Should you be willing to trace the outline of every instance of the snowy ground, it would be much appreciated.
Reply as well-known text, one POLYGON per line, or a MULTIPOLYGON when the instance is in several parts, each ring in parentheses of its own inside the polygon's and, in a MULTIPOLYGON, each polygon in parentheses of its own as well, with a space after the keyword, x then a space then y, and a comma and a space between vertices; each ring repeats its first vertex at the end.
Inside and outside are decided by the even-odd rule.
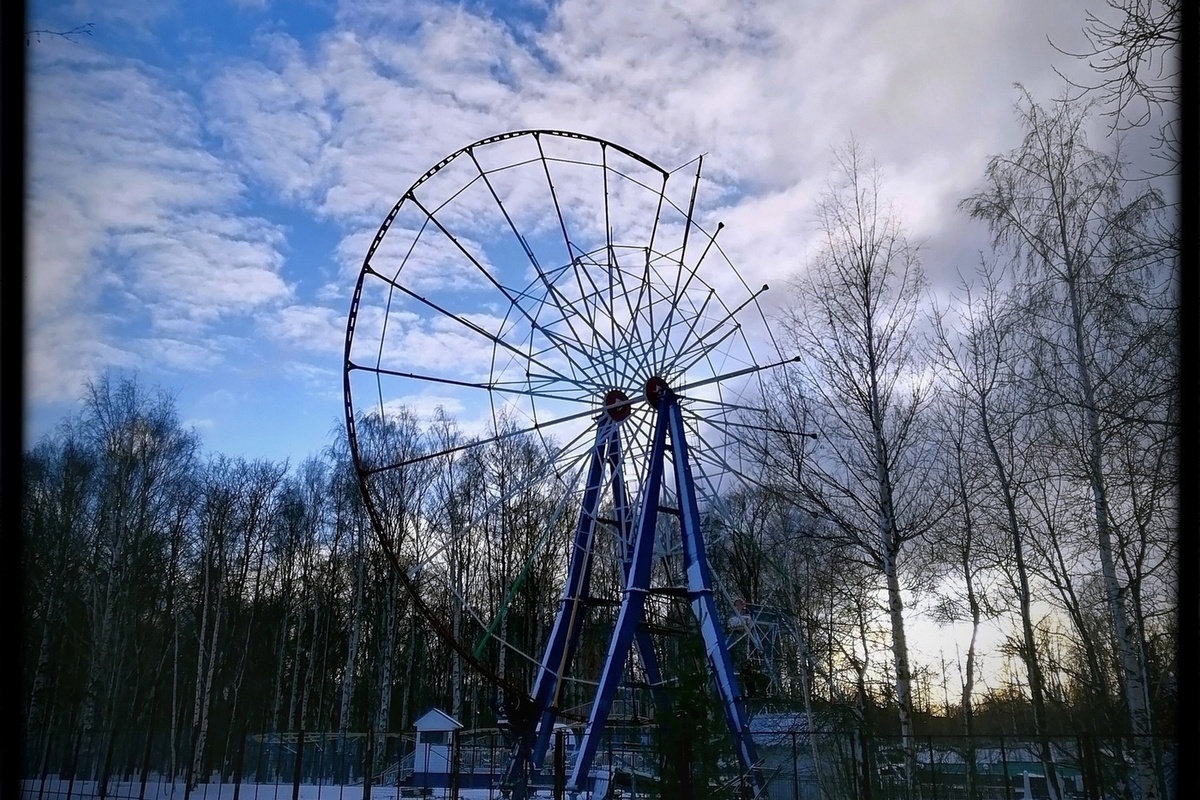
MULTIPOLYGON (((231 783, 199 784, 188 796, 182 782, 173 783, 150 780, 143 791, 140 781, 126 782, 109 781, 105 800, 234 800, 236 788, 237 800, 363 800, 363 786, 300 785, 296 794, 292 784, 262 784, 244 783, 239 786, 231 783)), ((44 780, 22 780, 21 800, 97 800, 101 797, 96 781, 68 781, 52 776, 44 780)), ((430 789, 431 794, 421 795, 406 787, 374 786, 370 794, 371 800, 398 800, 409 797, 424 797, 433 800, 443 800, 452 797, 448 789, 430 789)), ((457 796, 461 800, 501 800, 500 791, 493 789, 458 789, 457 796)), ((549 798, 551 794, 543 792, 541 796, 549 798)))

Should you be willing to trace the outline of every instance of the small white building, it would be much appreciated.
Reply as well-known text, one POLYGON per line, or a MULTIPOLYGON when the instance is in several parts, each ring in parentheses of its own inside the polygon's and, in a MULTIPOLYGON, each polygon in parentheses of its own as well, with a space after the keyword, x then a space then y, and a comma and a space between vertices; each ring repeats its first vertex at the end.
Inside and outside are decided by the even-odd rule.
POLYGON ((413 723, 416 730, 416 744, 413 763, 413 778, 416 785, 445 785, 444 781, 450 770, 450 761, 453 732, 463 729, 463 725, 452 717, 439 709, 432 708, 413 723))

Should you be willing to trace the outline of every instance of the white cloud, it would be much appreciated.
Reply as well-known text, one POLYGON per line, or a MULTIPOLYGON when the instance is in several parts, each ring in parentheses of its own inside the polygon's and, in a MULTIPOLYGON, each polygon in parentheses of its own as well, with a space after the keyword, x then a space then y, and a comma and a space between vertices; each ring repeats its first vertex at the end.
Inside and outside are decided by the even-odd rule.
POLYGON ((193 429, 202 432, 210 431, 214 429, 215 425, 214 421, 209 418, 194 417, 183 420, 182 424, 185 429, 193 429))
POLYGON ((309 69, 296 43, 285 36, 277 35, 269 39, 272 61, 278 62, 274 68, 262 63, 243 61, 224 68, 206 89, 207 117, 212 131, 221 137, 224 144, 242 163, 243 168, 288 201, 308 199, 327 182, 324 151, 333 127, 333 117, 324 103, 329 90, 324 76, 309 69))
POLYGON ((187 95, 168 86, 166 77, 143 67, 108 58, 82 47, 65 55, 58 51, 32 66, 29 118, 29 190, 26 288, 28 391, 34 398, 60 398, 78 382, 54 377, 87 374, 109 363, 136 362, 138 346, 120 344, 118 324, 128 326, 144 315, 149 330, 194 337, 181 344, 209 353, 198 363, 212 363, 214 352, 204 338, 205 326, 233 314, 243 314, 287 297, 289 289, 279 276, 282 240, 275 226, 240 213, 242 181, 204 147, 199 112, 187 95))
POLYGON ((152 3, 147 3, 140 0, 72 0, 63 4, 57 15, 66 20, 86 20, 96 22, 102 34, 111 31, 120 31, 122 35, 146 41, 152 39, 154 25, 170 17, 179 9, 178 0, 162 0, 152 3))
MULTIPOLYGON (((342 347, 346 304, 365 253, 385 215, 414 180, 452 151, 487 136, 524 127, 573 130, 615 141, 672 170, 706 153, 696 217, 709 232, 726 223, 717 241, 752 288, 769 282, 768 309, 786 301, 785 284, 816 246, 811 212, 830 166, 830 152, 853 133, 884 169, 886 193, 897 197, 906 226, 944 261, 970 254, 957 201, 979 181, 987 156, 1014 144, 1013 81, 1021 81, 1043 99, 1061 85, 1049 65, 1073 66, 1047 43, 1075 44, 1084 20, 1084 0, 1060 4, 1021 0, 1006 5, 868 0, 830 5, 771 0, 735 3, 614 0, 600 5, 582 0, 526 4, 512 20, 476 5, 349 0, 340 4, 327 31, 301 29, 278 4, 273 20, 233 13, 234 24, 248 24, 231 54, 193 30, 179 31, 185 74, 100 52, 121 43, 98 36, 78 44, 52 42, 31 52, 27 312, 30 396, 49 397, 76 391, 80 377, 107 363, 144 364, 160 359, 149 342, 175 342, 162 364, 216 369, 222 359, 247 358, 253 329, 286 347, 272 354, 331 355, 342 347), (336 230, 333 274, 295 243, 305 214, 336 230), (280 206, 290 215, 287 228, 273 221, 280 206), (251 206, 261 195, 273 208, 251 206)), ((125 20, 139 37, 170 36, 173 6, 77 4, 71 11, 112 25, 125 20)), ((430 369, 448 367, 439 359, 464 348, 460 333, 405 321, 405 346, 430 369)), ((410 265, 410 279, 424 267, 431 289, 475 275, 450 269, 452 251, 430 249, 410 265)), ((513 181, 512 209, 539 199, 513 181)), ((687 165, 670 183, 690 189, 693 166, 687 165)), ((468 219, 480 208, 475 197, 453 211, 468 219)), ((265 1, 232 0, 244 9, 265 8, 265 1)), ((736 288, 727 275, 710 282, 736 288)), ((926 263, 944 276, 953 268, 926 263)), ((483 236, 463 244, 484 247, 483 236)))
POLYGON ((195 342, 168 338, 159 338, 143 342, 143 352, 153 353, 153 357, 159 364, 174 370, 189 371, 199 371, 213 368, 221 363, 222 354, 207 344, 199 344, 195 342))
POLYGON ((260 329, 264 334, 308 352, 327 354, 340 354, 344 348, 346 325, 345 313, 341 310, 334 310, 324 306, 290 305, 280 309, 268 319, 260 323, 260 329))

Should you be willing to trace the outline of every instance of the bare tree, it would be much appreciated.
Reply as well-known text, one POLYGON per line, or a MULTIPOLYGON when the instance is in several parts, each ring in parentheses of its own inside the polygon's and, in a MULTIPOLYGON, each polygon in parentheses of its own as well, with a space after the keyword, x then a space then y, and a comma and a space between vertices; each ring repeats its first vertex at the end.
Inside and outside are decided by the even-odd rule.
MULTIPOLYGON (((471 526, 480 523, 476 509, 482 504, 478 489, 482 484, 482 464, 477 449, 462 453, 453 453, 439 457, 427 504, 429 549, 442 548, 445 554, 444 563, 430 568, 447 571, 442 587, 446 591, 442 612, 449 623, 449 630, 454 640, 461 642, 475 582, 484 565, 479 563, 483 554, 470 552, 468 532, 471 526)), ((465 439, 455 420, 439 408, 428 435, 434 452, 458 447, 465 439)), ((452 715, 461 719, 465 668, 461 655, 447 650, 451 668, 438 676, 445 682, 452 715)), ((422 562, 426 560, 424 553, 420 557, 422 562)), ((438 580, 428 576, 431 582, 438 580)))
POLYGON ((76 436, 92 450, 98 462, 95 512, 90 525, 89 562, 84 573, 90 584, 86 687, 81 712, 81 728, 86 739, 104 738, 103 746, 92 753, 96 763, 109 748, 114 723, 128 714, 125 705, 132 701, 128 691, 136 685, 136 620, 142 605, 154 602, 145 592, 159 585, 156 578, 164 569, 163 563, 178 505, 185 500, 184 489, 195 467, 198 444, 195 435, 180 425, 172 396, 158 388, 146 388, 136 378, 105 374, 86 384, 82 414, 74 423, 76 436))
POLYGON ((933 441, 925 427, 930 387, 922 372, 924 349, 920 308, 924 279, 916 249, 881 197, 879 169, 868 164, 854 141, 838 154, 836 179, 821 202, 819 222, 824 247, 793 286, 796 303, 783 318, 787 336, 802 354, 798 367, 814 425, 820 434, 795 477, 800 500, 833 524, 832 528, 869 565, 883 574, 887 593, 896 699, 907 760, 907 788, 911 795, 918 791, 915 741, 913 737, 911 672, 905 628, 902 565, 907 543, 927 532, 936 519, 940 501, 930 495, 933 441))
MULTIPOLYGON (((373 593, 377 596, 371 645, 375 675, 371 689, 374 709, 369 722, 371 734, 377 738, 388 731, 392 720, 397 668, 402 651, 397 643, 409 606, 398 570, 403 570, 410 580, 420 581, 419 568, 425 557, 429 534, 426 525, 429 485, 436 473, 430 461, 420 461, 373 476, 372 500, 380 550, 388 559, 374 570, 373 593)), ((359 419, 356 426, 360 456, 366 464, 394 464, 404 462, 426 451, 429 436, 422 432, 418 418, 409 409, 398 409, 386 417, 372 416, 359 419)), ((415 661, 410 661, 411 666, 404 678, 406 686, 404 711, 411 688, 419 673, 415 661)), ((415 659, 415 649, 408 647, 406 657, 415 659)), ((402 719, 402 725, 412 720, 402 719)))
POLYGON ((80 673, 68 665, 80 659, 72 657, 70 630, 82 627, 80 621, 71 614, 71 609, 84 607, 83 597, 86 532, 90 529, 95 499, 95 477, 99 467, 93 453, 67 429, 41 442, 25 456, 22 473, 23 480, 21 570, 26 618, 23 682, 23 704, 25 715, 24 740, 29 751, 40 748, 38 772, 47 769, 54 730, 53 721, 61 706, 74 703, 80 673))
MULTIPOLYGON (((980 680, 978 668, 978 637, 983 620, 997 617, 994 581, 988 576, 997 559, 992 534, 995 528, 979 507, 980 498, 992 485, 978 455, 968 443, 968 415, 965 403, 944 399, 944 434, 947 438, 946 480, 956 500, 944 522, 931 536, 929 557, 947 579, 939 588, 939 596, 934 607, 934 618, 943 625, 963 621, 970 623, 971 633, 965 655, 958 653, 960 683, 959 708, 964 736, 965 788, 967 800, 976 800, 980 793, 975 752, 976 690, 980 680)), ((943 678, 945 683, 945 666, 943 662, 943 678)))
MULTIPOLYGON (((987 467, 988 479, 1001 513, 995 525, 1006 533, 1015 574, 1014 587, 1017 598, 1022 644, 1016 649, 1025 667, 1040 757, 1052 799, 1062 795, 1049 738, 1044 668, 1035 637, 1028 541, 1030 534, 1019 510, 1022 482, 1027 480, 1020 454, 1029 450, 1028 427, 1022 423, 1026 410, 1021 387, 1027 382, 1021 372, 1022 350, 1021 331, 1016 314, 1002 292, 1003 273, 995 273, 985 263, 982 270, 983 289, 977 297, 967 287, 955 337, 948 331, 944 316, 939 318, 937 328, 944 360, 946 396, 953 397, 965 417, 955 434, 960 466, 967 439, 980 450, 987 467)), ((970 514, 979 513, 980 495, 967 491, 960 467, 958 482, 962 509, 966 517, 968 554, 973 527, 970 514)), ((971 565, 967 561, 962 572, 971 588, 971 565)), ((972 598, 972 618, 977 628, 980 613, 972 598)))
POLYGON ((1181 0, 1106 0, 1107 11, 1103 16, 1088 11, 1084 31, 1088 46, 1078 53, 1056 48, 1062 53, 1085 61, 1096 74, 1096 81, 1070 81, 1072 86, 1096 97, 1110 106, 1104 113, 1111 117, 1114 131, 1146 126, 1158 119, 1157 154, 1167 160, 1171 173, 1178 169, 1180 155, 1179 124, 1181 81, 1178 49, 1182 35, 1181 0))
POLYGON ((339 430, 334 444, 324 452, 331 469, 330 480, 331 524, 352 541, 351 550, 352 599, 347 609, 346 651, 338 691, 337 749, 338 757, 338 781, 347 782, 350 776, 346 762, 348 734, 350 730, 355 693, 362 665, 360 655, 360 648, 364 638, 366 624, 368 569, 376 548, 369 547, 370 523, 362 506, 357 482, 353 472, 347 438, 339 430))
POLYGON ((284 483, 287 470, 287 464, 264 461, 247 462, 239 460, 234 471, 238 522, 235 532, 237 538, 227 596, 230 618, 228 627, 230 634, 224 646, 233 649, 228 655, 230 663, 228 683, 222 687, 220 702, 227 707, 226 756, 231 753, 235 737, 241 735, 247 724, 240 716, 242 692, 248 674, 253 668, 251 661, 254 641, 259 635, 264 593, 264 569, 270 534, 279 508, 280 490, 284 483))
MULTIPOLYGON (((1155 726, 1147 700, 1144 649, 1130 599, 1131 583, 1120 567, 1120 550, 1127 545, 1113 511, 1111 435, 1122 425, 1135 425, 1142 430, 1175 427, 1162 402, 1174 384, 1175 362, 1162 360, 1151 365, 1136 357, 1146 325, 1170 327, 1173 303, 1170 269, 1175 261, 1146 235, 1161 198, 1150 190, 1127 197, 1120 158, 1090 149, 1084 130, 1090 108, 1061 98, 1041 107, 1022 88, 1018 111, 1025 138, 1015 150, 992 158, 987 167, 985 188, 962 202, 971 215, 989 223, 996 248, 1011 255, 1025 283, 1024 302, 1035 338, 1031 350, 1043 418, 1062 436, 1051 446, 1062 455, 1067 444, 1078 457, 1074 469, 1090 497, 1093 530, 1119 660, 1139 797, 1160 797, 1163 783, 1155 768, 1151 737, 1155 726), (1122 389, 1134 363, 1162 381, 1157 390, 1131 398, 1122 389)), ((1152 447, 1161 446, 1161 437, 1149 437, 1152 447)))
POLYGON ((34 41, 41 43, 43 37, 60 37, 65 40, 75 42, 80 36, 91 36, 95 23, 89 22, 67 29, 58 30, 46 29, 33 29, 25 31, 25 39, 27 47, 34 41))

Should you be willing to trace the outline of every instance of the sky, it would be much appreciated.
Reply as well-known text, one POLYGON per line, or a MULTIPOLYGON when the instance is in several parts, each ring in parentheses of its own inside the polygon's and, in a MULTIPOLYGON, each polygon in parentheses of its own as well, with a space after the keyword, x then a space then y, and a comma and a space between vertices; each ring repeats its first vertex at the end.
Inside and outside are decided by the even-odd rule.
POLYGON ((26 447, 74 410, 85 380, 110 367, 173 392, 183 424, 195 427, 210 452, 296 462, 326 446, 342 418, 342 357, 350 296, 370 240, 392 206, 420 175, 448 154, 487 136, 531 127, 575 131, 620 144, 671 170, 704 155, 705 182, 696 206, 721 215, 726 251, 742 273, 781 285, 805 265, 816 244, 812 210, 830 172, 832 151, 854 137, 883 170, 885 193, 894 198, 911 235, 924 243, 924 265, 933 280, 949 281, 987 245, 986 232, 955 208, 980 183, 987 158, 1017 144, 1014 82, 1046 101, 1064 88, 1052 67, 1069 72, 1079 66, 1053 49, 1081 46, 1084 2, 758 2, 409 2, 229 0, 203 3, 30 2, 27 29, 60 31, 91 23, 90 35, 34 37, 28 48, 25 367, 26 447))
MULTIPOLYGON (((1056 51, 1083 49, 1086 0, 905 1, 715 0, 511 0, 507 2, 214 0, 204 3, 76 0, 27 4, 28 31, 68 31, 88 24, 88 33, 33 35, 27 48, 24 430, 27 448, 75 410, 86 380, 112 369, 173 393, 183 425, 195 428, 210 453, 298 462, 326 447, 343 424, 343 351, 352 292, 371 240, 391 208, 431 166, 473 142, 509 131, 540 129, 578 132, 623 146, 670 170, 688 172, 703 154, 705 173, 695 202, 706 220, 723 222, 723 251, 749 284, 785 285, 816 253, 815 205, 831 173, 834 151, 852 139, 881 167, 884 188, 913 239, 922 242, 922 263, 934 287, 947 292, 989 246, 987 231, 956 207, 981 184, 987 159, 1018 144, 1017 83, 1043 103, 1064 91, 1063 74, 1085 76, 1085 65, 1056 51)), ((430 336, 422 346, 456 358, 449 340, 430 336)))

